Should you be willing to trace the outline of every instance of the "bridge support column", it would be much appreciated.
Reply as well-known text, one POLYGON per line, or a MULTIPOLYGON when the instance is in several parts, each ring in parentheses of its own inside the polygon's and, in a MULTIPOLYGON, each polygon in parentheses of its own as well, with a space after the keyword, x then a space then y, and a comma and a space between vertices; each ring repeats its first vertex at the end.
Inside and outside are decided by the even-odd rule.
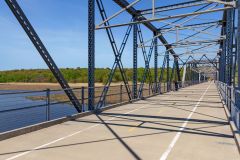
POLYGON ((95 69, 95 0, 88 0, 88 88, 88 106, 89 110, 94 110, 95 92, 95 88, 94 90, 95 84, 95 75, 94 77, 95 69))
POLYGON ((177 78, 179 89, 181 86, 181 79, 179 65, 179 61, 178 63, 179 57, 175 57, 175 61, 176 69, 177 78))
POLYGON ((170 62, 169 56, 169 52, 168 50, 166 54, 167 62, 167 91, 171 90, 170 89, 170 78, 169 65, 169 60, 170 62))
MULTIPOLYGON (((159 91, 158 82, 157 83, 158 79, 158 38, 155 38, 154 41, 154 92, 157 93, 159 91)), ((158 34, 155 32, 154 35, 155 36, 158 34)))
POLYGON ((237 59, 238 73, 238 89, 240 89, 240 1, 238 0, 238 9, 237 7, 238 11, 238 17, 237 32, 237 46, 236 55, 237 59))
MULTIPOLYGON (((137 84, 137 51, 138 47, 137 40, 138 27, 136 23, 134 26, 133 24, 133 86, 132 91, 133 89, 132 95, 133 93, 133 99, 136 99, 138 97, 137 92, 137 87, 138 89, 137 84)), ((135 22, 135 20, 137 19, 133 18, 135 22)))
POLYGON ((226 11, 227 16, 226 21, 227 21, 226 26, 226 49, 227 47, 226 54, 226 72, 226 81, 229 86, 231 86, 233 81, 233 72, 232 74, 233 68, 232 70, 233 64, 233 38, 234 26, 233 21, 234 13, 234 9, 230 9, 226 11))
MULTIPOLYGON (((237 47, 236 53, 237 61, 238 73, 237 77, 238 81, 238 85, 237 89, 240 89, 240 0, 238 0, 238 9, 237 7, 238 11, 238 17, 237 32, 237 37, 236 35, 237 39, 237 45, 236 49, 237 47)), ((237 94, 235 95, 236 99, 236 105, 239 106, 240 106, 240 94, 235 93, 237 94)))

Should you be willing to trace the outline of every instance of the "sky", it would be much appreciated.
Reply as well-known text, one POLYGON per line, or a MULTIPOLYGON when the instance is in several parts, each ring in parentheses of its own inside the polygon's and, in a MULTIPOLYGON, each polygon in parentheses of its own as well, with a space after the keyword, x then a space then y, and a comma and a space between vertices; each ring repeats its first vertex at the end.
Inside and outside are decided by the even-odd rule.
MULTIPOLYGON (((18 2, 41 39, 56 63, 61 68, 74 68, 78 67, 85 68, 87 67, 88 50, 88 36, 87 32, 88 26, 87 11, 87 0, 18 0, 18 2)), ((42 59, 10 10, 4 0, 0 0, 0 5, 0 53, 1 57, 0 64, 0 70, 25 69, 47 68, 47 66, 42 59)), ((113 53, 105 30, 96 30, 96 67, 111 67, 114 61, 113 53)), ((132 36, 131 36, 123 54, 122 60, 124 67, 132 68, 132 36)), ((111 0, 102 0, 108 16, 112 15, 121 9, 111 0)), ((113 29, 114 36, 119 47, 127 28, 125 27, 113 29)), ((125 23, 130 21, 131 17, 126 13, 122 13, 122 14, 109 22, 112 24, 125 23)), ((221 19, 221 14, 211 14, 211 16, 199 16, 197 20, 191 20, 192 23, 201 21, 221 19)), ((184 12, 192 12, 200 7, 194 7, 191 9, 185 9, 178 11, 161 13, 157 16, 162 17, 168 15, 172 15, 184 12)), ((152 7, 151 6, 150 0, 143 0, 134 7, 144 9, 152 7)), ((145 41, 152 38, 152 33, 143 26, 142 27, 145 41)), ((177 39, 173 33, 169 33, 164 35, 169 42, 173 42, 177 39)), ((156 0, 156 6, 172 4, 173 1, 160 0, 156 0)), ((139 67, 143 67, 144 63, 142 54, 139 49, 138 55, 139 67)), ((102 21, 96 6, 96 24, 98 24, 102 21)), ((184 38, 185 34, 195 33, 192 31, 181 31, 179 38, 184 38)), ((167 23, 154 22, 154 25, 161 27, 167 23)), ((159 47, 159 53, 164 53, 165 51, 164 47, 159 47)), ((219 34, 219 29, 214 29, 210 33, 219 34)), ((159 56, 159 67, 161 65, 163 57, 159 56)), ((179 53, 183 52, 182 48, 174 50, 179 53)), ((183 2, 185 0, 174 0, 175 3, 183 2)), ((209 35, 202 35, 203 38, 209 38, 209 35)), ((151 61, 151 66, 153 66, 153 58, 151 61)), ((129 0, 131 3, 133 0, 129 0)), ((167 21, 171 22, 172 20, 167 21)))

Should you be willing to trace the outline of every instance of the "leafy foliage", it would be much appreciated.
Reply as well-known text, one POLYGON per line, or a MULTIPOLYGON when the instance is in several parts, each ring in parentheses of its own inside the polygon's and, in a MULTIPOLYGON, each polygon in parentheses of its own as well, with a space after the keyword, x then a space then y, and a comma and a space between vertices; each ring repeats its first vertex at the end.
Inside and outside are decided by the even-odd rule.
MULTIPOLYGON (((31 69, 27 70, 24 69, 20 70, 0 71, 0 83, 15 82, 25 82, 48 83, 53 83, 57 82, 50 70, 46 69, 31 69)), ((81 68, 77 67, 79 68, 66 68, 60 69, 66 80, 71 83, 87 83, 88 81, 88 72, 87 68, 81 68)), ((95 71, 95 81, 99 83, 106 83, 106 80, 107 82, 109 76, 110 70, 109 68, 97 68, 95 71)), ((113 82, 121 82, 122 80, 121 74, 119 70, 120 69, 117 69, 113 77, 113 82)), ((125 69, 125 72, 127 76, 129 81, 133 80, 132 79, 132 76, 133 70, 131 69, 125 69)), ((140 82, 144 73, 144 68, 138 68, 138 81, 140 82)), ((163 80, 165 81, 166 79, 166 70, 164 70, 163 80)), ((154 74, 154 69, 152 68, 150 70, 151 72, 152 78, 154 74)), ((162 69, 159 69, 158 74, 160 74, 160 70, 162 69)), ((147 83, 149 80, 149 78, 147 78, 147 83)), ((171 73, 171 68, 170 71, 171 73)))

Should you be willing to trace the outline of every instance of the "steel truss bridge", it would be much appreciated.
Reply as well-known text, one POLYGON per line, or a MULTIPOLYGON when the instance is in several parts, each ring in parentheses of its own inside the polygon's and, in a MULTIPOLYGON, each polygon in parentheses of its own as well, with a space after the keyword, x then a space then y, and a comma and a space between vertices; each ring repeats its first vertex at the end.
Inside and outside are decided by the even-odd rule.
MULTIPOLYGON (((76 119, 80 122, 97 123, 96 125, 104 124, 120 142, 130 152, 134 159, 141 159, 111 128, 107 122, 120 117, 130 116, 131 111, 124 113, 120 113, 112 114, 108 112, 102 112, 108 107, 107 99, 111 91, 113 78, 118 69, 121 74, 122 84, 120 87, 120 104, 123 103, 123 95, 125 99, 123 108, 131 104, 137 107, 141 102, 145 103, 145 98, 149 96, 153 98, 146 99, 146 106, 164 100, 164 95, 168 100, 176 97, 179 101, 183 98, 179 99, 177 97, 191 91, 186 97, 191 96, 197 103, 191 113, 193 114, 204 98, 205 94, 211 96, 215 96, 219 93, 222 101, 226 107, 231 120, 239 132, 240 126, 240 34, 240 1, 234 0, 183 0, 177 4, 175 1, 167 2, 168 6, 162 6, 160 0, 112 0, 111 4, 117 6, 119 10, 113 13, 109 8, 108 0, 88 0, 88 87, 80 90, 81 94, 81 98, 76 94, 75 90, 71 88, 45 46, 41 39, 16 0, 4 0, 13 14, 61 86, 64 93, 80 115, 92 113, 96 113, 99 122, 96 121, 76 119), (99 30, 104 30, 109 41, 114 56, 114 60, 106 83, 104 87, 100 88, 100 94, 96 95, 96 89, 99 93, 99 88, 95 86, 95 66, 97 50, 96 47, 96 35, 99 30), (127 44, 131 44, 132 48, 131 54, 132 64, 132 80, 130 83, 126 71, 122 58, 125 52, 127 44), (144 71, 142 75, 138 75, 139 61, 141 57, 144 61, 144 71), (119 45, 116 40, 117 35, 125 29, 125 31, 122 41, 119 45), (99 116, 116 116, 116 117, 106 121, 99 116), (206 81, 211 81, 212 79, 216 85, 216 91, 213 84, 206 81), (120 18, 123 14, 127 15, 124 21, 120 18), (205 91, 203 95, 194 90, 205 91), (87 89, 87 96, 83 96, 87 89), (201 87, 209 86, 206 89, 201 87), (162 97, 159 100, 155 97, 162 97), (100 20, 95 18, 100 16, 100 20), (199 95, 194 98, 194 94, 199 95), (212 95, 209 92, 209 87, 211 91, 212 95)), ((24 156, 44 147, 41 146, 16 155, 9 153, 12 156, 3 159, 16 159, 24 156)), ((184 121, 184 123, 177 132, 179 136, 184 131, 188 122, 192 115, 184 121)), ((172 148, 163 153, 161 160, 167 159, 172 148)), ((49 91, 47 91, 47 106, 50 106, 49 99, 49 91)), ((142 120, 141 124, 136 127, 140 127, 149 121, 142 120)), ((211 98, 205 99, 206 102, 213 103, 211 98)), ((213 135, 221 137, 227 136, 221 134, 213 135)), ((214 134, 209 132, 205 132, 200 134, 214 134)), ((78 133, 70 134, 69 138, 78 133)), ((50 120, 48 111, 47 119, 50 120)), ((164 131, 171 131, 169 128, 164 131)), ((57 138, 56 142, 61 141, 57 138)), ((175 102, 176 105, 182 105, 175 102)), ((240 135, 232 135, 235 137, 240 135)))

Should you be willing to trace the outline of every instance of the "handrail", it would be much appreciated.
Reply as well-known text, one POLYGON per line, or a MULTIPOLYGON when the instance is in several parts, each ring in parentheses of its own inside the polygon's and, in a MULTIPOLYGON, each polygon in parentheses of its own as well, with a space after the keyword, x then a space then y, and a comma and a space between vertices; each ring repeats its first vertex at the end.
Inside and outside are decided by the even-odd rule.
POLYGON ((239 130, 240 130, 240 97, 240 92, 239 88, 236 88, 232 86, 229 86, 225 83, 218 81, 216 83, 218 87, 218 89, 222 97, 224 102, 228 109, 231 115, 232 119, 239 130))
MULTIPOLYGON (((70 101, 63 92, 66 90, 70 90, 75 93, 77 101, 82 104, 83 108, 82 112, 88 111, 88 96, 87 98, 88 87, 82 87, 78 88, 54 89, 53 90, 49 89, 32 91, 7 91, 0 94, 0 120, 2 121, 0 127, 0 132, 15 129, 19 127, 24 127, 31 124, 41 123, 42 122, 64 117, 69 115, 76 114, 76 112, 70 101), (16 128, 12 128, 11 124, 12 125, 16 126, 16 128), (3 117, 7 116, 7 120, 3 117)), ((104 103, 104 106, 120 103, 124 103, 130 100, 126 96, 127 91, 124 88, 122 84, 111 86, 104 103)), ((143 89, 143 96, 140 98, 144 98, 149 96, 153 96, 177 90, 175 84, 171 81, 169 90, 167 90, 167 83, 160 83, 161 85, 160 89, 158 93, 154 93, 149 85, 145 85, 143 89)), ((96 101, 100 98, 100 94, 104 86, 98 86, 94 88, 98 90, 98 91, 95 97, 96 101)), ((184 87, 186 87, 200 83, 197 81, 186 81, 184 87)))

